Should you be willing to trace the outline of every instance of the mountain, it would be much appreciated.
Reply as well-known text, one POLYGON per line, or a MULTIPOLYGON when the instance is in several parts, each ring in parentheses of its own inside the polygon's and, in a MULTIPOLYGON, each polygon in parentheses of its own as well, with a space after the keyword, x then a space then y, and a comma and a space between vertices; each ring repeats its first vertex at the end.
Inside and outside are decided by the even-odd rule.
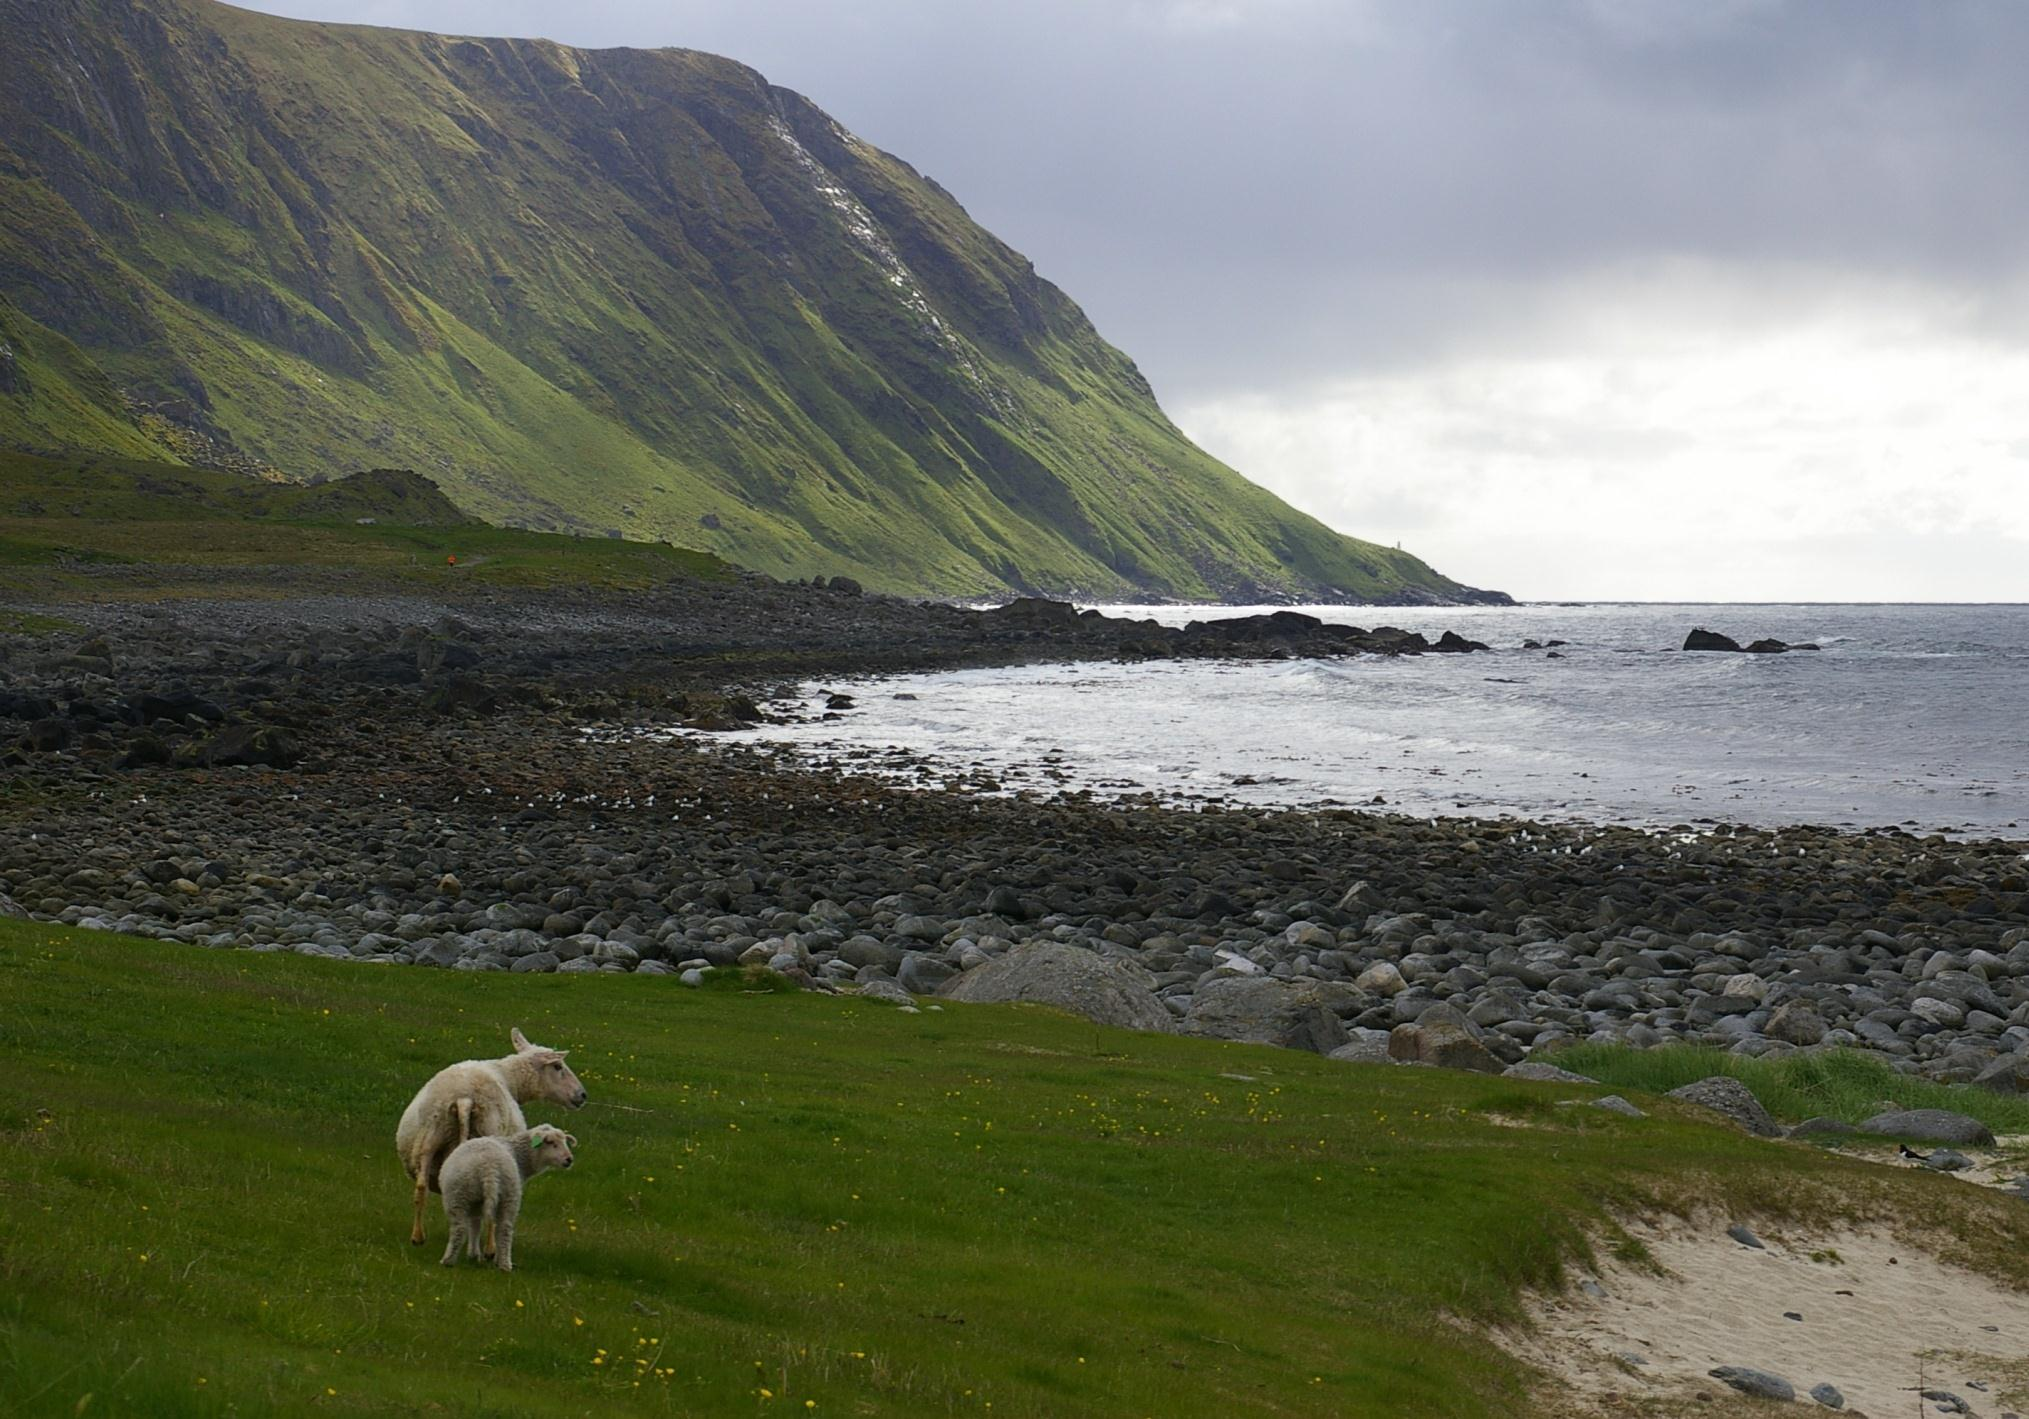
POLYGON ((1437 601, 1483 599, 1408 554, 1333 533, 1196 448, 1168 421, 1135 364, 1100 338, 1077 306, 910 165, 853 137, 810 102, 732 61, 687 50, 583 51, 544 41, 484 40, 281 20, 202 0, 0 0, 0 443, 31 449, 78 447, 306 479, 367 467, 413 467, 472 514, 520 526, 669 540, 777 574, 849 573, 880 589, 963 593, 1015 588, 1094 594, 1437 601))

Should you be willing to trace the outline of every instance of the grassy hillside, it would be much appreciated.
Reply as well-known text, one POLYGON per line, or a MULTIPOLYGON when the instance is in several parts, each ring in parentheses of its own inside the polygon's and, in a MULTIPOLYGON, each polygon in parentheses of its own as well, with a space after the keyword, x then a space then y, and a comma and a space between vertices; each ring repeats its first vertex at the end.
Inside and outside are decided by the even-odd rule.
MULTIPOLYGON (((389 585, 471 583, 517 586, 622 588, 653 585, 677 577, 727 578, 733 569, 711 555, 661 544, 495 528, 472 521, 424 479, 399 470, 370 472, 311 486, 251 479, 240 475, 100 456, 48 457, 0 451, 0 587, 45 597, 63 590, 81 564, 141 563, 153 570, 199 568, 257 576, 263 568, 344 568, 383 576, 389 585)), ((118 593, 118 586, 97 575, 85 583, 94 597, 118 593)), ((151 592, 156 582, 144 579, 135 589, 151 592)))
POLYGON ((1710 1200, 1740 1215, 1848 1214, 1895 1206, 1980 1239, 1979 1265, 2020 1276, 2029 1226, 2015 1200, 1753 1139, 1659 1107, 1647 1121, 1555 1105, 1589 1091, 1434 1071, 1348 1066, 1293 1052, 1103 1030, 1040 1010, 957 1006, 911 1015, 869 1001, 682 987, 670 978, 473 975, 188 948, 0 920, 0 1382, 17 1414, 488 1414, 1475 1415, 1529 1412, 1530 1376, 1485 1338, 1482 1325, 1516 1316, 1518 1288, 1551 1283, 1609 1209, 1710 1200), (580 1141, 578 1168, 531 1184, 512 1275, 436 1266, 444 1225, 433 1213, 430 1248, 407 1246, 406 1188, 390 1146, 394 1121, 413 1089, 446 1060, 496 1052, 517 1023, 538 1041, 568 1048, 595 1102, 566 1121, 580 1141))
POLYGON ((0 293, 0 436, 17 445, 48 448, 79 447, 120 455, 160 459, 169 452, 166 446, 142 430, 125 410, 119 392, 101 370, 70 341, 25 316, 0 293))
POLYGON ((0 392, 0 443, 134 451, 132 429, 107 430, 109 387, 184 461, 239 462, 300 475, 369 466, 414 466, 487 520, 669 540, 774 573, 849 572, 880 588, 966 592, 1013 585, 1098 592, 1444 598, 1466 593, 1410 555, 1338 535, 1209 458, 1167 421, 1132 362, 1101 339, 1075 305, 908 164, 849 135, 808 101, 727 60, 682 50, 585 52, 541 41, 478 40, 277 20, 202 0, 0 0, 0 297, 83 352, 92 397, 35 405, 0 392))

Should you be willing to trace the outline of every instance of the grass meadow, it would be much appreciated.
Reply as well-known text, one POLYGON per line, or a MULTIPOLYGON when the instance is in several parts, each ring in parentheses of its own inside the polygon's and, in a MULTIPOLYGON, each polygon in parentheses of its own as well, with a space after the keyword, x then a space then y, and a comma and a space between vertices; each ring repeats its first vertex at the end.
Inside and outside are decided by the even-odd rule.
POLYGON ((1470 1415, 1529 1412, 1535 1379, 1487 1336, 1592 1245, 1617 1246, 1612 1217, 1705 1207, 1747 1217, 1915 1214, 1979 1240, 1984 1266, 2020 1269, 2029 1236, 2020 1203, 1928 1176, 1868 1167, 1807 1147, 1759 1142, 1654 1100, 1644 1121, 1564 1104, 1600 1090, 1333 1062, 1275 1049, 1106 1030, 1039 1009, 953 1006, 911 1014, 873 1002, 648 977, 470 974, 187 947, 0 921, 0 1391, 21 1414, 893 1415, 1470 1415), (578 1167, 530 1184, 512 1273, 438 1266, 445 1228, 433 1199, 428 1246, 407 1245, 407 1189, 391 1142, 409 1095, 444 1062, 503 1052, 510 1025, 571 1053, 593 1103, 562 1120, 580 1139, 578 1167))

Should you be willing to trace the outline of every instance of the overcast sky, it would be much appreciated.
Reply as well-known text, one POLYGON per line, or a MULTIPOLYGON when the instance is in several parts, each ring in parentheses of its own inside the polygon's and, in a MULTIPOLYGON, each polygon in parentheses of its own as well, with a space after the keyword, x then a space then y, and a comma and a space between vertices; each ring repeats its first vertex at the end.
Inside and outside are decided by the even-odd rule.
POLYGON ((580 45, 681 45, 731 55, 811 97, 849 128, 933 176, 1084 306, 1103 334, 1138 360, 1178 424, 1244 473, 1343 530, 1412 548, 1449 575, 1528 598, 2029 600, 2029 4, 1922 0, 945 0, 253 0, 271 12, 466 33, 541 35, 580 45))

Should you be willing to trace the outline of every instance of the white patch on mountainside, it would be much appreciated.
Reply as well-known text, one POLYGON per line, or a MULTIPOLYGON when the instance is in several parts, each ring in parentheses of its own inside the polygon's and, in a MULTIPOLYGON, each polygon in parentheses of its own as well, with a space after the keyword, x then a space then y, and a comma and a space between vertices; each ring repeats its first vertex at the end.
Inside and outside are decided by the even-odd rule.
POLYGON ((767 126, 811 178, 813 189, 838 215, 845 229, 865 256, 897 292, 903 308, 913 316, 926 339, 940 346, 949 354, 960 371, 999 414, 1012 413, 1012 396, 993 387, 984 377, 962 341, 933 308, 919 282, 867 207, 801 143, 782 118, 770 117, 767 126))

